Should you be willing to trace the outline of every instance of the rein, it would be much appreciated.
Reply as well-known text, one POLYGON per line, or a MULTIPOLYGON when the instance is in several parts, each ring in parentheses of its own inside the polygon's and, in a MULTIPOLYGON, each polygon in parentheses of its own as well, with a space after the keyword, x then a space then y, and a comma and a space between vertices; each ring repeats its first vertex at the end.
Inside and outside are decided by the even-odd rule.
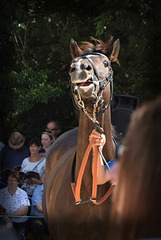
POLYGON ((77 183, 76 184, 73 175, 73 171, 75 167, 75 160, 72 169, 72 181, 71 186, 75 199, 75 203, 76 205, 89 202, 93 202, 96 205, 98 205, 102 203, 110 196, 113 191, 113 190, 117 183, 115 182, 113 182, 105 194, 101 199, 97 200, 97 171, 98 165, 99 151, 98 147, 95 146, 96 149, 93 161, 94 161, 93 176, 92 189, 92 193, 91 197, 87 200, 81 200, 80 195, 81 185, 83 176, 85 169, 87 163, 88 157, 92 148, 94 144, 95 138, 92 138, 87 148, 81 165, 78 176, 77 181, 77 183))

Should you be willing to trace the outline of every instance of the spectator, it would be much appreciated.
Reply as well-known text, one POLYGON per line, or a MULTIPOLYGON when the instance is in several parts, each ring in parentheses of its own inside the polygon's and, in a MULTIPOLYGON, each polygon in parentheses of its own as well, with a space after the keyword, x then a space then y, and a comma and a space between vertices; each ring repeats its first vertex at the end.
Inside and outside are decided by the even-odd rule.
POLYGON ((0 143, 0 153, 2 150, 5 146, 5 145, 1 140, 0 143))
POLYGON ((116 240, 161 239, 161 189, 160 185, 161 181, 161 156, 160 152, 161 146, 161 96, 150 103, 144 105, 134 112, 132 115, 131 121, 126 135, 124 141, 124 149, 122 155, 119 159, 120 163, 118 182, 118 188, 114 200, 111 213, 111 224, 110 228, 111 232, 107 239, 112 240, 116 240))
POLYGON ((48 132, 43 132, 41 135, 41 142, 43 146, 42 150, 44 150, 39 152, 43 153, 43 156, 47 156, 46 155, 51 145, 55 140, 54 135, 53 137, 52 133, 48 132))
POLYGON ((17 132, 13 132, 10 137, 8 141, 8 145, 5 146, 0 153, 0 170, 9 169, 13 169, 18 166, 21 166, 23 159, 30 156, 30 153, 28 147, 24 145, 25 141, 25 138, 21 133, 17 132))
POLYGON ((6 169, 1 171, 0 172, 0 189, 5 188, 3 187, 7 187, 8 183, 7 182, 8 178, 8 174, 9 174, 11 170, 10 169, 6 169))
POLYGON ((48 122, 47 125, 46 130, 47 132, 51 132, 53 135, 55 139, 60 135, 60 127, 57 121, 54 121, 52 120, 48 122))
POLYGON ((27 191, 28 196, 31 197, 35 188, 39 185, 42 184, 42 177, 44 173, 45 170, 46 158, 41 156, 39 152, 41 148, 41 142, 39 138, 36 137, 30 140, 29 147, 31 155, 30 157, 24 159, 21 166, 21 171, 27 175, 27 173, 31 173, 32 171, 32 174, 28 175, 29 176, 33 175, 33 172, 35 172, 37 173, 35 178, 33 177, 28 177, 26 176, 23 180, 22 188, 26 191, 27 191))
MULTIPOLYGON (((18 172, 14 170, 11 170, 8 176, 8 187, 4 188, 0 190, 0 200, 1 210, 3 206, 6 215, 9 215, 10 219, 17 234, 19 240, 24 240, 26 239, 25 235, 26 231, 26 225, 27 217, 23 217, 27 214, 28 208, 29 205, 30 207, 30 203, 26 192, 18 187, 20 177, 18 172), (16 216, 20 216, 21 217, 16 217, 16 216)), ((2 213, 0 214, 4 214, 4 212, 2 213)))
MULTIPOLYGON (((30 219, 30 230, 32 233, 35 239, 36 240, 45 240, 45 237, 48 232, 47 224, 46 224, 43 213, 42 204, 42 198, 44 186, 44 184, 41 185, 40 185, 34 190, 32 198, 31 215, 33 216, 37 216, 37 218, 34 218, 30 219)), ((42 179, 43 183, 44 183, 44 175, 42 179)))
POLYGON ((0 239, 3 240, 7 240, 5 239, 10 240, 18 240, 17 235, 15 232, 15 230, 13 228, 11 223, 7 223, 7 225, 5 220, 5 223, 0 225, 0 234, 1 238, 0 239))

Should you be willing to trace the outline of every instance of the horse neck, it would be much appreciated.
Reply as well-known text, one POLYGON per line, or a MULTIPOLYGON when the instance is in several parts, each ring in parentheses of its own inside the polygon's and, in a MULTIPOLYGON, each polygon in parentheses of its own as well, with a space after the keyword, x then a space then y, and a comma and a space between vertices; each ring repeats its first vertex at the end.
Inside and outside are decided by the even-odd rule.
MULTIPOLYGON (((94 128, 94 127, 92 123, 86 115, 82 112, 80 114, 79 123, 79 127, 77 143, 77 148, 76 167, 76 178, 77 176, 79 171, 84 155, 89 143, 89 136, 94 128)), ((114 156, 114 146, 112 138, 111 125, 111 121, 110 108, 108 108, 104 114, 103 114, 97 119, 102 126, 104 130, 104 132, 106 136, 106 143, 103 150, 103 153, 107 161, 111 160, 114 156)), ((84 175, 86 174, 88 179, 89 178, 92 177, 92 149, 88 159, 84 175)))

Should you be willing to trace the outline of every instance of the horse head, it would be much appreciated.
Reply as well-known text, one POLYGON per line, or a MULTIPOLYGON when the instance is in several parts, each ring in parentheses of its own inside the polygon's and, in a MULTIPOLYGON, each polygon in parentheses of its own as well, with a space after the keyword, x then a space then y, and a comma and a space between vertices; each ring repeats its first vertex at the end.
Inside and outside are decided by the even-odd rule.
POLYGON ((70 74, 72 88, 75 93, 79 92, 80 96, 84 99, 92 100, 96 99, 96 95, 99 93, 101 88, 107 83, 112 71, 111 65, 111 61, 113 62, 118 61, 117 59, 120 47, 120 43, 118 38, 113 44, 113 37, 111 37, 106 44, 101 41, 93 38, 91 39, 95 41, 95 45, 91 43, 87 42, 82 43, 84 44, 79 47, 76 41, 72 39, 70 43, 70 47, 71 55, 73 59, 71 65, 69 74, 70 74))
MULTIPOLYGON (((117 56, 118 57, 120 46, 120 42, 118 38, 114 43, 112 37, 105 43, 94 38, 90 38, 96 43, 94 44, 87 42, 83 42, 81 46, 79 47, 76 41, 72 39, 70 43, 70 47, 71 55, 73 59, 71 65, 69 73, 70 77, 70 81, 75 103, 77 107, 81 109, 89 116, 91 111, 91 106, 95 108, 94 112, 95 111, 101 111, 98 113, 103 113, 108 107, 112 98, 113 92, 113 71, 111 66, 111 62, 118 62, 117 56)), ((96 116, 93 116, 93 122, 96 122, 96 116)))

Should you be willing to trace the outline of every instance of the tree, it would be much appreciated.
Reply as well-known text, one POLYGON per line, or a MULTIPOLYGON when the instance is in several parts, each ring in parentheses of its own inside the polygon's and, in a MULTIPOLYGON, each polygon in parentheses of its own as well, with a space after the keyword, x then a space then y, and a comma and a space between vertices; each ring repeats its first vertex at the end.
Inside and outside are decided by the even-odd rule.
POLYGON ((111 33, 116 38, 120 38, 121 46, 119 57, 120 67, 113 63, 114 75, 114 94, 119 93, 137 95, 141 101, 152 99, 160 93, 159 82, 160 64, 157 68, 157 59, 160 59, 160 49, 156 47, 161 42, 159 25, 160 15, 159 2, 156 0, 152 1, 148 0, 136 0, 134 4, 128 0, 122 0, 118 6, 118 1, 101 0, 91 1, 78 0, 69 2, 61 0, 57 1, 46 0, 42 1, 33 0, 25 1, 12 0, 8 1, 1 1, 1 19, 0 24, 2 31, 2 37, 0 40, 3 63, 3 67, 0 74, 1 78, 0 110, 2 115, 0 133, 5 142, 13 130, 21 131, 29 139, 34 135, 39 135, 45 127, 47 121, 51 119, 56 119, 62 124, 63 132, 78 125, 78 121, 72 101, 70 87, 68 81, 68 73, 71 60, 69 45, 72 37, 79 43, 89 40, 91 35, 106 42, 111 33))

